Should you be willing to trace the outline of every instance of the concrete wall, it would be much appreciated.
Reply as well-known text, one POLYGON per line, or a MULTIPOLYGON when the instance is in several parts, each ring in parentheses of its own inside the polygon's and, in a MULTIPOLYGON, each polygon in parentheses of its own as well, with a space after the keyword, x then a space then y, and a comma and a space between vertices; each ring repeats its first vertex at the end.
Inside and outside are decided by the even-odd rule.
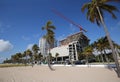
POLYGON ((59 55, 58 57, 66 56, 70 56, 69 55, 68 45, 64 45, 62 46, 56 47, 50 50, 50 52, 54 58, 57 52, 59 55))

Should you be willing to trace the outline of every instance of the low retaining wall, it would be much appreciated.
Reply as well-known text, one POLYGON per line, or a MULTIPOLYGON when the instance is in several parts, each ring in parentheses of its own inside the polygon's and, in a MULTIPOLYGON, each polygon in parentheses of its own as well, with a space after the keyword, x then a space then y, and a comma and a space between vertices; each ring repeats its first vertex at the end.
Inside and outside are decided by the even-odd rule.
POLYGON ((105 65, 61 65, 55 64, 57 65, 51 65, 54 66, 63 66, 72 67, 70 66, 77 67, 103 67, 107 68, 110 67, 115 68, 116 67, 115 64, 105 65))

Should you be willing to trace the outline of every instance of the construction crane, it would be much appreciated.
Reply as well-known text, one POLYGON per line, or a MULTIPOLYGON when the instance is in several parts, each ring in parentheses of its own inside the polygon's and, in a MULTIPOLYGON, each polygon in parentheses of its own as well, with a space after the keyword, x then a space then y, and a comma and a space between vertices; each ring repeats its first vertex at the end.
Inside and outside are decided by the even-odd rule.
POLYGON ((87 32, 86 30, 81 27, 81 25, 77 24, 73 21, 69 19, 59 12, 54 9, 52 9, 53 12, 67 21, 79 28, 81 32, 82 31, 87 32))

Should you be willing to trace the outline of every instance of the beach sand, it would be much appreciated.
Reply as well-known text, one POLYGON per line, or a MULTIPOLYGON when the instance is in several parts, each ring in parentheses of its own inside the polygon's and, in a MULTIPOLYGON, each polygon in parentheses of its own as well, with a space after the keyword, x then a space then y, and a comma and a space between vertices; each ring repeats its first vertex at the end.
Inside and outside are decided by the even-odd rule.
POLYGON ((112 69, 103 68, 99 67, 75 67, 69 66, 71 67, 61 66, 54 66, 55 71, 51 71, 47 66, 34 66, 33 68, 30 66, 26 66, 28 67, 14 67, 4 68, 0 68, 0 82, 120 82, 120 78, 118 78, 116 72, 112 69))

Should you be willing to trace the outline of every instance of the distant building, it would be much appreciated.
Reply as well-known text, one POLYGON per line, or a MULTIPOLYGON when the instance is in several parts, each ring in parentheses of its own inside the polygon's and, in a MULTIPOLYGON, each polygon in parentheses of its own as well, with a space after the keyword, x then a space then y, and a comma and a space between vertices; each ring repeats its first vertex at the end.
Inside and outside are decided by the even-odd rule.
MULTIPOLYGON (((43 36, 44 37, 40 38, 39 43, 40 52, 43 56, 44 57, 45 57, 49 54, 47 53, 48 51, 49 46, 48 45, 45 37, 43 36)), ((51 46, 51 48, 57 47, 57 40, 55 40, 55 41, 51 46)))
POLYGON ((48 56, 47 55, 47 43, 45 37, 43 37, 39 40, 39 44, 40 52, 43 56, 44 57, 48 56))
POLYGON ((85 47, 89 45, 89 41, 91 41, 82 33, 84 32, 80 32, 73 34, 58 42, 60 42, 60 45, 57 47, 52 48, 50 51, 50 52, 54 58, 55 57, 57 52, 59 54, 58 59, 60 61, 65 61, 67 59, 75 61, 79 60, 78 59, 78 52, 81 52, 84 48, 85 47))

